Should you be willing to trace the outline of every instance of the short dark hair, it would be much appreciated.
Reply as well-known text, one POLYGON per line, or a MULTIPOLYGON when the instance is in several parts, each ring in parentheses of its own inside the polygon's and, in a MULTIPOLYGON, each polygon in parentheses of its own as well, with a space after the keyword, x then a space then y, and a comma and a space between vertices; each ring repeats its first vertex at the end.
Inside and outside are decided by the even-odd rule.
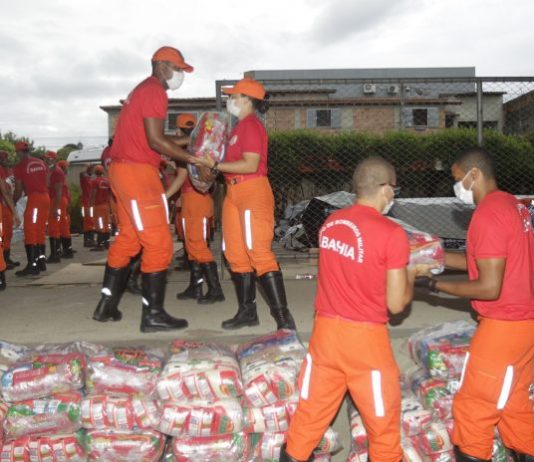
POLYGON ((251 100, 254 110, 261 114, 265 114, 268 111, 269 107, 269 103, 270 95, 266 94, 263 100, 258 99, 245 95, 243 96, 246 96, 251 100))
POLYGON ((466 150, 461 154, 460 154, 454 163, 464 172, 467 173, 474 168, 478 168, 483 174, 486 179, 495 179, 495 167, 493 157, 488 151, 483 148, 477 147, 466 150))
POLYGON ((382 185, 395 181, 396 176, 394 166, 387 160, 379 156, 371 156, 361 161, 356 167, 353 177, 353 191, 360 197, 370 197, 374 196, 382 185))

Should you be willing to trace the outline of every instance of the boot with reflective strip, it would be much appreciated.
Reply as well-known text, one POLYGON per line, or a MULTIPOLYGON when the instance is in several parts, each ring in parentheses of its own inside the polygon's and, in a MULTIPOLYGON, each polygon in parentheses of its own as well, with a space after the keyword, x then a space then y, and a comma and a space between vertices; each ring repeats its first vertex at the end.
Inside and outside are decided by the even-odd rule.
POLYGON ((248 273, 232 273, 232 278, 235 285, 238 302, 238 310, 235 316, 228 320, 223 321, 221 325, 223 329, 238 329, 242 327, 259 325, 259 320, 257 315, 256 294, 256 287, 255 274, 253 271, 248 273))
POLYGON ((47 263, 59 263, 61 262, 61 258, 59 253, 60 247, 60 240, 57 238, 49 238, 50 247, 50 251, 51 251, 50 255, 46 260, 47 263))
POLYGON ((2 291, 6 289, 6 284, 5 271, 0 271, 0 291, 2 291))
POLYGON ((5 260, 7 267, 8 270, 14 269, 16 267, 20 266, 20 262, 11 260, 10 255, 11 249, 8 249, 3 251, 4 260, 5 260))
POLYGON ((166 312, 163 306, 165 297, 166 282, 167 270, 159 272, 151 273, 141 273, 142 281, 143 300, 142 317, 140 329, 144 333, 150 332, 165 331, 181 329, 188 327, 188 322, 184 319, 174 318, 166 312))
POLYGON ((104 276, 103 285, 101 291, 101 298, 93 314, 93 319, 100 322, 115 321, 120 321, 122 317, 122 313, 117 309, 124 290, 129 272, 129 268, 128 266, 121 268, 112 268, 106 265, 104 276))
POLYGON ((190 275, 190 279, 189 286, 182 292, 176 295, 177 299, 181 300, 194 299, 200 299, 203 295, 202 286, 204 281, 202 273, 201 265, 195 261, 190 261, 189 264, 190 275))
POLYGON ((36 246, 38 250, 37 261, 37 265, 39 269, 40 272, 45 271, 47 270, 46 261, 46 248, 44 244, 41 244, 36 246))
POLYGON ((285 288, 283 278, 281 271, 272 271, 274 272, 269 272, 259 277, 260 284, 265 294, 270 310, 272 316, 275 320, 277 325, 277 329, 287 329, 296 330, 295 322, 287 307, 287 302, 285 288))
POLYGON ((512 458, 514 462, 534 462, 534 455, 532 455, 516 452, 515 450, 509 449, 507 448, 509 453, 512 458))
POLYGON ((25 247, 27 258, 27 266, 23 269, 16 272, 16 276, 38 276, 40 273, 38 265, 37 266, 38 254, 39 254, 37 245, 25 245, 25 247))
POLYGON ((218 276, 217 264, 214 262, 200 264, 204 278, 206 282, 208 287, 208 291, 205 295, 198 298, 198 303, 203 305, 215 303, 225 301, 225 297, 220 284, 218 276))
POLYGON ((62 237, 61 240, 61 244, 62 248, 61 253, 61 257, 64 258, 69 259, 74 258, 74 252, 72 248, 72 239, 70 238, 66 238, 62 237))
POLYGON ((491 462, 491 460, 487 460, 477 458, 466 454, 462 452, 461 451, 458 446, 454 446, 454 450, 455 458, 456 462, 491 462))

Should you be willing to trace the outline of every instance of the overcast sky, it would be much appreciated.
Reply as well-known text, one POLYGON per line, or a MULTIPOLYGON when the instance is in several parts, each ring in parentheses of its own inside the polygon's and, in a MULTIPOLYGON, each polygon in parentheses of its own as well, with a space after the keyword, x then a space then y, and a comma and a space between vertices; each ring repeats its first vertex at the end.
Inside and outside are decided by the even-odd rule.
POLYGON ((214 80, 224 78, 240 78, 245 70, 273 69, 476 66, 478 75, 534 75, 534 61, 531 54, 534 47, 534 2, 530 0, 317 0, 212 0, 173 1, 147 0, 4 0, 1 7, 0 26, 0 132, 13 131, 20 135, 36 138, 59 136, 107 136, 107 118, 100 105, 115 104, 150 72, 150 56, 161 45, 171 45, 180 49, 188 62, 195 66, 195 73, 187 74, 183 87, 169 97, 214 96, 214 80))

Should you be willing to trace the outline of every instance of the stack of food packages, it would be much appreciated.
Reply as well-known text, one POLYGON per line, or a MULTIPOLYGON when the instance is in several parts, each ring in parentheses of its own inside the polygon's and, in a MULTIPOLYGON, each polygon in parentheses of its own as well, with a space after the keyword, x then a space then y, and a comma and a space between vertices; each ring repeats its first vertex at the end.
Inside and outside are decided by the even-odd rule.
POLYGON ((87 394, 81 405, 81 423, 86 432, 86 446, 89 460, 108 462, 155 462, 160 460, 165 448, 165 436, 154 429, 158 425, 159 417, 158 403, 155 398, 156 387, 159 375, 163 367, 164 353, 159 349, 136 348, 116 348, 103 350, 88 359, 86 384, 87 394))
MULTIPOLYGON (((244 429, 248 434, 248 450, 245 460, 251 462, 267 462, 278 461, 281 447, 285 442, 290 420, 296 409, 299 394, 297 382, 301 364, 307 352, 294 331, 280 330, 240 345, 237 350, 237 356, 242 373, 244 390, 243 399, 244 429)), ((340 449, 338 436, 331 427, 325 434, 314 454, 314 461, 330 461, 330 454, 340 449)))
POLYGON ((240 371, 233 351, 228 347, 216 344, 176 340, 170 345, 171 355, 161 374, 157 386, 157 391, 161 405, 161 416, 158 427, 160 431, 173 438, 166 456, 166 460, 178 462, 194 462, 212 461, 239 462, 243 460, 246 447, 246 436, 243 431, 243 413, 240 401, 243 390, 240 371))
MULTIPOLYGON (((422 330, 413 335, 408 342, 409 352, 416 365, 405 372, 402 379, 401 428, 401 442, 405 455, 405 459, 412 462, 445 462, 454 461, 452 438, 452 403, 454 395, 458 389, 465 359, 475 327, 471 322, 460 321, 443 324, 422 330)), ((349 401, 349 415, 352 439, 352 450, 346 462, 365 462, 367 458, 367 438, 362 419, 354 405, 349 401)), ((507 460, 506 452, 500 438, 496 435, 492 460, 502 462, 507 460)))
POLYGON ((0 408, 0 415, 3 419, 4 437, 0 459, 3 462, 21 462, 48 461, 77 462, 86 461, 87 457, 83 445, 83 432, 80 432, 81 425, 80 410, 85 377, 86 359, 86 344, 76 343, 65 346, 47 346, 34 349, 2 343, 0 348, 2 376, 1 389, 3 402, 0 408))

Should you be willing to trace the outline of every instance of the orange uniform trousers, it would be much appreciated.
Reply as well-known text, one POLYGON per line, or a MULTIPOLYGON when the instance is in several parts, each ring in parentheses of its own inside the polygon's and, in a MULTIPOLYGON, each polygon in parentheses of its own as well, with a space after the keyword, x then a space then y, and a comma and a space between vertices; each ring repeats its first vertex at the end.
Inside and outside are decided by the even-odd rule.
POLYGON ((26 245, 44 245, 46 240, 46 229, 50 206, 50 199, 48 193, 33 193, 28 196, 27 203, 24 214, 24 236, 26 245))
POLYGON ((117 217, 118 213, 117 208, 117 202, 112 193, 110 196, 109 204, 110 212, 110 221, 114 226, 118 226, 118 221, 117 217))
POLYGON ((5 209, 3 209, 1 202, 0 204, 0 272, 5 271, 7 267, 3 255, 4 246, 3 245, 4 226, 3 217, 3 211, 5 211, 5 209))
POLYGON ((13 233, 13 228, 14 224, 13 219, 13 215, 12 211, 8 207, 4 205, 3 208, 2 217, 2 244, 4 250, 8 250, 11 248, 11 244, 13 233))
POLYGON ((62 235, 61 231, 62 229, 62 222, 67 216, 67 203, 62 198, 59 203, 58 214, 57 216, 54 216, 54 208, 53 206, 54 202, 52 198, 50 201, 50 206, 48 220, 48 233, 49 237, 59 239, 62 235))
POLYGON ((235 184, 229 184, 223 206, 222 216, 223 238, 223 250, 233 272, 244 273, 255 271, 259 277, 268 272, 279 270, 278 262, 272 250, 272 242, 274 234, 274 197, 267 177, 258 177, 235 184))
POLYGON ((96 231, 103 233, 109 233, 110 229, 110 206, 108 202, 104 204, 94 205, 94 220, 96 227, 96 231))
POLYGON ((471 343, 462 375, 461 385, 453 403, 453 414, 454 420, 453 441, 463 453, 485 460, 491 459, 495 425, 497 427, 505 446, 518 452, 534 455, 534 402, 529 399, 529 388, 534 384, 534 320, 522 321, 506 321, 482 318, 471 343))
POLYGON ((333 317, 317 315, 315 321, 308 352, 299 377, 300 397, 296 412, 291 421, 287 441, 287 453, 294 458, 304 461, 308 459, 334 418, 348 390, 362 417, 368 436, 370 461, 399 462, 403 457, 400 432, 400 373, 392 352, 387 327, 382 324, 356 322, 333 317))
POLYGON ((147 273, 159 272, 167 269, 172 257, 173 248, 172 239, 169 227, 169 214, 166 197, 159 176, 158 169, 148 164, 113 162, 110 167, 109 174, 111 187, 117 201, 118 225, 119 233, 109 250, 108 265, 114 268, 124 268, 142 249, 141 271, 147 273))
POLYGON ((182 194, 182 200, 181 221, 185 246, 189 260, 204 263, 213 262, 214 258, 212 253, 208 246, 208 241, 210 233, 210 222, 214 214, 214 210, 213 199, 210 194, 202 194, 196 191, 189 191, 182 194))
POLYGON ((83 220, 83 232, 89 232, 95 230, 94 219, 94 212, 93 208, 89 206, 89 198, 82 198, 82 203, 81 212, 83 220))
POLYGON ((70 228, 71 224, 71 220, 69 210, 69 200, 66 196, 62 197, 60 206, 62 213, 60 217, 60 236, 63 238, 71 238, 70 228))

